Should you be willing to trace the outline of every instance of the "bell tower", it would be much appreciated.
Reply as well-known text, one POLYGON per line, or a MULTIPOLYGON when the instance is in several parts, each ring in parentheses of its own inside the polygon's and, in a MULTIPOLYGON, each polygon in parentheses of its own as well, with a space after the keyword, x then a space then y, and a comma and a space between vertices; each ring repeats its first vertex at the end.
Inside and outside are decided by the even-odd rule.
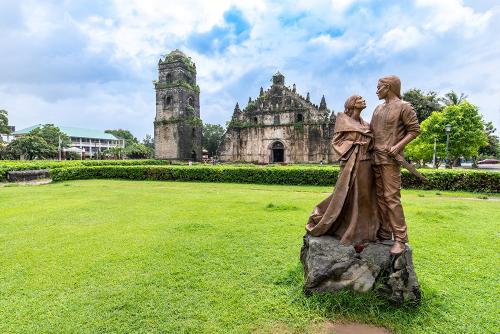
POLYGON ((160 159, 183 160, 191 160, 196 161, 201 160, 201 150, 202 122, 200 117, 199 88, 196 82, 196 68, 192 60, 181 51, 177 49, 165 56, 165 59, 160 59, 158 65, 159 73, 158 80, 154 81, 156 96, 156 114, 154 125, 155 158, 160 159))

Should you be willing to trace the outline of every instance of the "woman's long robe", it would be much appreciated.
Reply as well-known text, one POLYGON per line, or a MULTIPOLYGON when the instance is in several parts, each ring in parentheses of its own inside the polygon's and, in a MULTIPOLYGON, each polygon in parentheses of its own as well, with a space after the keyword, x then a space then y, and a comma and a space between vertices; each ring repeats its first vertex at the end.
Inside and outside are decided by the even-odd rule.
POLYGON ((313 236, 318 236, 326 234, 335 236, 340 239, 342 244, 356 244, 366 241, 375 241, 377 232, 379 228, 379 221, 377 211, 375 186, 369 150, 372 145, 372 135, 369 128, 369 124, 362 120, 358 122, 343 112, 337 116, 334 134, 333 147, 340 156, 341 168, 333 193, 315 207, 309 218, 306 228, 309 234, 313 236), (357 142, 367 142, 363 145, 355 144, 357 142))

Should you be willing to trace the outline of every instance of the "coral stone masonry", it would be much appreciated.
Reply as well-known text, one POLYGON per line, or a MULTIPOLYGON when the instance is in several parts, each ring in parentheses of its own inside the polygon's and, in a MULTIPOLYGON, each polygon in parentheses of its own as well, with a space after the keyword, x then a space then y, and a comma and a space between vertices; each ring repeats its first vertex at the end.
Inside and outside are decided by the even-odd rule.
MULTIPOLYGON (((241 161, 257 163, 269 163, 332 162, 336 160, 336 153, 330 148, 336 118, 335 113, 329 111, 324 95, 319 105, 312 104, 308 92, 305 97, 298 93, 295 84, 291 87, 285 85, 285 76, 278 72, 272 78, 272 86, 268 89, 260 88, 259 96, 255 99, 249 98, 247 105, 242 110, 237 102, 233 114, 218 150, 218 156, 221 161, 241 161)), ((196 68, 192 60, 182 52, 176 49, 158 61, 159 77, 154 83, 156 92, 156 115, 154 123, 155 155, 156 159, 191 160, 196 161, 202 159, 202 121, 200 117, 199 88, 196 82, 196 68)))
POLYGON ((295 84, 291 87, 285 86, 285 77, 279 72, 272 77, 272 86, 265 91, 261 86, 259 96, 254 99, 250 98, 246 107, 242 110, 237 102, 233 115, 218 152, 221 161, 241 161, 259 163, 270 163, 327 162, 335 160, 335 155, 330 145, 335 123, 335 113, 328 111, 324 95, 319 105, 314 105, 310 100, 308 92, 305 98, 297 92, 295 84))
POLYGON ((196 68, 192 60, 179 50, 175 50, 166 55, 165 59, 160 59, 158 64, 159 74, 158 80, 154 82, 156 93, 156 115, 154 123, 155 157, 159 159, 186 160, 200 160, 202 156, 201 151, 202 122, 200 118, 199 89, 196 83, 196 68))

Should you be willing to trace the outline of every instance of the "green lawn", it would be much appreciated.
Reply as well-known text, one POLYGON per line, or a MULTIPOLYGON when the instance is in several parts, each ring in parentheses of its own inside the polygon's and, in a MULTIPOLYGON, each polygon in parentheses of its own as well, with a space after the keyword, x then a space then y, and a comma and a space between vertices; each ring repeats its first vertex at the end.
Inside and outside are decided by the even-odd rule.
POLYGON ((0 187, 0 333, 311 333, 311 324, 329 320, 355 320, 383 325, 399 333, 494 333, 500 331, 499 312, 499 260, 500 202, 498 197, 487 200, 479 199, 477 194, 424 191, 403 191, 403 198, 417 274, 423 291, 423 302, 417 310, 392 308, 371 294, 359 296, 349 293, 304 297, 301 292, 302 276, 299 255, 306 220, 311 208, 331 190, 327 187, 315 187, 128 181, 91 180, 66 182, 47 185, 0 187))

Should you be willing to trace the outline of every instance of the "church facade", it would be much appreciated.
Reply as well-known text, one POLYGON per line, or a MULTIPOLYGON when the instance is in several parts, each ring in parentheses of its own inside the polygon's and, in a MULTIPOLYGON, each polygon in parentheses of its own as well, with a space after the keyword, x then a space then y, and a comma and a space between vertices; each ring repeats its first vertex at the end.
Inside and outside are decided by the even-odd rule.
POLYGON ((218 150, 218 156, 221 161, 234 162, 239 161, 265 164, 270 163, 307 163, 332 162, 336 160, 336 156, 330 145, 332 138, 335 122, 335 113, 328 110, 324 96, 322 98, 319 106, 311 103, 308 92, 305 98, 297 92, 295 84, 291 87, 286 86, 284 76, 279 72, 272 76, 272 86, 265 91, 261 86, 259 96, 254 99, 250 98, 246 107, 242 109, 236 104, 232 117, 218 150))

